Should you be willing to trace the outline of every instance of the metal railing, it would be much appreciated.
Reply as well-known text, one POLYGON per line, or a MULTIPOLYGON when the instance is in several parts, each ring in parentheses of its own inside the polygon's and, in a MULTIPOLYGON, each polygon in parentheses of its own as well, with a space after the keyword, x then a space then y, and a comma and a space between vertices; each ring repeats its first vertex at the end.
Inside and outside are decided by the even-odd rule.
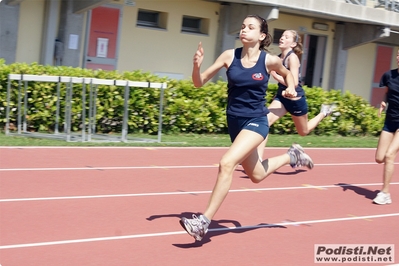
POLYGON ((369 1, 370 3, 374 5, 374 8, 383 8, 390 11, 399 12, 399 0, 345 0, 346 3, 349 3, 354 4, 367 6, 369 1))
POLYGON ((161 142, 162 126, 162 115, 164 95, 164 91, 167 87, 167 83, 157 83, 123 80, 114 80, 79 77, 55 76, 16 74, 8 74, 6 118, 6 125, 5 129, 6 135, 13 135, 42 138, 48 138, 59 139, 69 141, 79 141, 83 142, 90 141, 123 142, 161 142), (134 138, 128 138, 128 134, 129 106, 128 102, 130 94, 130 90, 144 88, 160 89, 159 109, 158 132, 157 139, 134 138), (52 95, 56 99, 56 109, 49 119, 53 119, 54 128, 54 132, 30 132, 28 129, 28 123, 27 119, 30 106, 28 98, 28 82, 51 83, 56 85, 56 95, 52 95), (124 101, 122 131, 120 136, 96 133, 97 85, 114 86, 119 87, 124 96, 124 101), (81 118, 81 132, 72 132, 72 115, 74 108, 76 111, 81 104, 81 112, 76 116, 81 118), (76 102, 72 99, 73 91, 81 93, 81 102, 76 102), (11 126, 11 119, 16 125, 16 131, 12 133, 11 126), (12 81, 18 81, 18 86, 12 85, 12 81), (11 94, 16 94, 16 99, 11 99, 11 94), (62 89, 64 97, 59 97, 62 89), (61 124, 63 124, 63 130, 60 130, 61 124), (62 101, 64 107, 61 108, 62 101))

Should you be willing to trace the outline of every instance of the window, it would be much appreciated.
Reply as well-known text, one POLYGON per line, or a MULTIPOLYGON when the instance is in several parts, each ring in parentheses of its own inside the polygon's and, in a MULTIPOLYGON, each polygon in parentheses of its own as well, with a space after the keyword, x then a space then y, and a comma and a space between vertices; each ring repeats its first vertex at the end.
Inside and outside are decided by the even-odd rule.
POLYGON ((209 21, 208 19, 193 17, 187 16, 183 16, 182 22, 182 26, 181 30, 182 32, 193 33, 208 34, 209 30, 209 21))
POLYGON ((200 33, 201 25, 201 19, 199 18, 189 17, 183 16, 182 27, 182 31, 187 32, 189 32, 200 33))
POLYGON ((139 10, 138 13, 137 22, 136 26, 141 26, 148 27, 165 29, 166 27, 167 14, 162 12, 147 10, 139 10))
POLYGON ((273 44, 277 44, 277 45, 279 44, 279 40, 284 32, 285 30, 278 29, 274 29, 273 38, 273 44))

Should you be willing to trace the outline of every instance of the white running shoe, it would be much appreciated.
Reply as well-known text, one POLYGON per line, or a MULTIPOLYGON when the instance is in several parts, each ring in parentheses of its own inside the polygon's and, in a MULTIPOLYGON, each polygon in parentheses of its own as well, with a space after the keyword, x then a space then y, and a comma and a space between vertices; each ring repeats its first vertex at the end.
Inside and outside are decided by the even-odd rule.
POLYGON ((386 193, 381 191, 381 192, 378 193, 376 197, 375 197, 373 201, 374 203, 382 205, 387 204, 391 204, 392 202, 390 195, 390 193, 386 193))
POLYGON ((201 214, 198 218, 195 214, 193 214, 191 219, 187 219, 189 218, 182 217, 180 221, 179 221, 181 226, 186 230, 188 234, 195 238, 197 241, 201 241, 205 234, 207 233, 209 224, 210 222, 202 215, 201 214))
POLYGON ((293 155, 296 159, 296 161, 294 164, 290 164, 292 168, 296 168, 298 167, 305 166, 309 169, 312 169, 314 166, 314 164, 310 156, 305 153, 303 147, 298 144, 294 143, 288 150, 287 152, 289 155, 293 155))
POLYGON ((336 110, 337 106, 336 104, 322 104, 321 107, 321 111, 319 111, 325 115, 325 117, 326 117, 330 115, 336 110))
POLYGON ((293 143, 289 149, 289 150, 293 150, 296 149, 303 153, 304 153, 304 150, 302 146, 296 143, 293 143))

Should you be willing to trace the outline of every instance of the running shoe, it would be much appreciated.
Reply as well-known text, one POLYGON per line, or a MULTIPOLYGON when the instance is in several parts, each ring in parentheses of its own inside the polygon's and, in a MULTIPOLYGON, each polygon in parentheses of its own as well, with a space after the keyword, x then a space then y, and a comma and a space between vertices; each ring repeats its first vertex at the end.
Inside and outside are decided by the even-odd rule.
POLYGON ((304 150, 302 146, 296 143, 293 143, 289 149, 289 151, 291 150, 295 150, 295 149, 303 153, 304 153, 304 150))
POLYGON ((182 217, 180 221, 179 221, 181 226, 186 230, 188 234, 195 238, 195 240, 200 241, 201 241, 205 234, 207 233, 208 229, 209 223, 203 215, 201 215, 198 217, 194 214, 193 213, 192 218, 193 219, 187 219, 189 218, 182 217))
POLYGON ((386 193, 381 191, 381 192, 378 193, 376 197, 375 197, 373 201, 374 203, 382 205, 387 204, 391 204, 392 202, 390 195, 390 193, 386 193))
POLYGON ((322 104, 321 107, 321 111, 325 116, 326 117, 330 115, 336 110, 337 106, 336 104, 322 104))
POLYGON ((294 164, 290 164, 292 168, 296 168, 298 167, 305 166, 309 169, 312 169, 314 166, 314 164, 310 156, 305 153, 303 147, 298 144, 294 143, 288 150, 287 153, 294 156, 296 160, 294 164))

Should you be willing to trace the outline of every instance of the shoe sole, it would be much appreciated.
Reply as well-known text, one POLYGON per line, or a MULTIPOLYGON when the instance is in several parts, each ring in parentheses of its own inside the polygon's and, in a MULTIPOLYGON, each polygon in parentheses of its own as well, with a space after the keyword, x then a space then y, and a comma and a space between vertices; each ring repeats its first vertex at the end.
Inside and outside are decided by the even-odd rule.
POLYGON ((314 166, 314 164, 310 156, 305 153, 302 153, 307 156, 309 162, 308 165, 306 165, 307 168, 311 170, 314 166))
POLYGON ((376 204, 381 205, 391 204, 392 202, 393 201, 380 202, 372 201, 376 204))
POLYGON ((194 237, 192 234, 191 230, 188 229, 185 224, 184 219, 185 218, 181 218, 179 221, 179 222, 182 227, 189 235, 194 237))
POLYGON ((200 241, 202 240, 202 238, 198 238, 188 229, 187 228, 185 225, 184 221, 182 220, 185 218, 181 218, 179 221, 179 222, 181 226, 189 235, 195 239, 195 240, 200 241))

